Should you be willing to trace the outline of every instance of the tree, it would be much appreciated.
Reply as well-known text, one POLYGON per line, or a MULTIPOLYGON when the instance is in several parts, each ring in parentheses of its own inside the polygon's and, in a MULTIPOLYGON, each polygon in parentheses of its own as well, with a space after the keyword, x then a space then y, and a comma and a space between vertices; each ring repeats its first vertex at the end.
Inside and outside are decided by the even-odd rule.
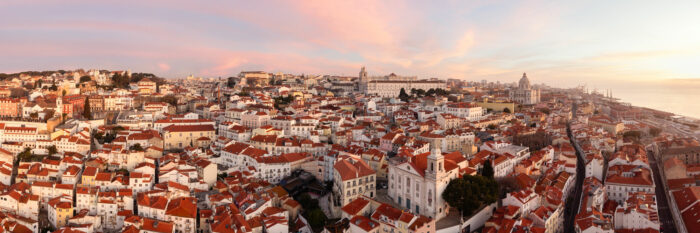
POLYGON ((655 137, 659 135, 662 131, 660 128, 653 127, 649 129, 649 132, 651 136, 655 137))
POLYGON ((81 77, 80 76, 79 83, 87 82, 91 81, 91 77, 86 75, 81 77))
POLYGON ((95 133, 93 137, 98 140, 102 140, 103 139, 104 133, 102 132, 97 132, 99 133, 95 133))
POLYGON ((57 149, 55 145, 53 145, 49 147, 48 150, 48 155, 51 156, 57 153, 58 153, 57 149))
POLYGON ((539 111, 545 114, 549 115, 551 112, 552 111, 548 108, 540 108, 539 111))
POLYGON ((22 161, 27 161, 31 159, 32 155, 31 149, 29 147, 25 147, 24 150, 17 155, 21 162, 22 161))
POLYGON ((434 93, 435 95, 435 89, 431 88, 424 94, 427 96, 433 96, 434 93))
POLYGON ((319 228, 324 226, 326 221, 326 217, 322 210, 319 208, 308 210, 306 216, 308 221, 312 228, 319 228))
POLYGON ((490 124, 486 127, 491 130, 494 130, 498 127, 494 124, 490 124))
POLYGON ((178 103, 177 97, 171 94, 161 97, 161 101, 164 102, 171 104, 173 106, 177 106, 177 101, 178 103))
POLYGON ((504 108, 503 111, 505 113, 511 113, 511 110, 508 108, 504 108))
POLYGON ((35 84, 35 88, 40 88, 42 85, 43 82, 40 78, 35 84))
POLYGON ((37 119, 38 117, 38 113, 37 112, 33 112, 29 114, 30 117, 34 119, 37 119))
POLYGON ((88 97, 86 97, 83 109, 83 114, 82 114, 85 119, 92 120, 92 116, 90 106, 90 102, 88 97))
POLYGON ((401 88, 400 93, 398 97, 403 101, 408 102, 408 101, 410 97, 406 92, 404 88, 401 88))
POLYGON ((55 113, 55 110, 51 109, 47 109, 45 112, 44 121, 46 121, 46 122, 50 119, 54 117, 55 113))
POLYGON ((141 143, 137 143, 133 145, 128 149, 135 151, 144 151, 144 150, 140 144, 141 143))
POLYGON ((121 75, 120 73, 117 73, 112 76, 112 83, 114 87, 121 88, 125 88, 129 86, 129 82, 130 80, 128 76, 121 75))
POLYGON ((62 91, 62 96, 64 96, 68 93, 67 92, 64 88, 62 91))
POLYGON ((450 206, 455 208, 462 213, 463 216, 470 216, 473 212, 481 207, 481 206, 490 204, 498 200, 498 183, 492 178, 481 176, 476 176, 466 175, 461 178, 452 179, 442 194, 442 197, 450 206))
POLYGON ((493 178, 494 176, 494 170, 491 163, 491 160, 487 160, 484 164, 484 165, 482 169, 481 173, 483 176, 493 178))
POLYGON ((229 77, 227 80, 227 87, 230 88, 231 88, 235 87, 235 83, 236 85, 234 77, 229 77))

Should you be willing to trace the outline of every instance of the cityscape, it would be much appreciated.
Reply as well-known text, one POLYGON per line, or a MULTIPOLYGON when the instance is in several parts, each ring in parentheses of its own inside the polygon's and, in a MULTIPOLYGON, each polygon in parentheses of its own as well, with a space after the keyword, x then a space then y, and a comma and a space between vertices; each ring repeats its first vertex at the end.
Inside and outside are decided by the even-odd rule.
MULTIPOLYGON (((628 96, 632 86, 657 82, 686 82, 686 90, 693 91, 694 73, 682 69, 654 70, 659 78, 627 71, 648 64, 631 58, 625 69, 606 70, 613 65, 577 65, 597 76, 608 71, 613 78, 563 75, 566 68, 536 58, 513 66, 497 66, 472 59, 469 47, 482 46, 478 29, 461 39, 444 41, 441 34, 406 33, 418 42, 398 39, 398 28, 384 34, 384 17, 375 17, 385 4, 369 2, 362 6, 332 1, 203 3, 201 7, 178 1, 161 6, 133 2, 133 6, 159 9, 147 17, 128 3, 46 3, 8 1, 0 4, 1 50, 10 55, 0 61, 0 232, 27 233, 554 233, 692 233, 700 230, 700 117, 691 110, 671 111, 679 108, 665 99, 653 103, 628 96), (162 46, 147 41, 170 37, 178 22, 187 30, 208 32, 200 35, 182 34, 184 43, 162 40, 162 46), (235 18, 253 18, 254 26, 216 18, 229 12, 235 18), (211 14, 213 18, 179 18, 168 14, 211 14), (119 26, 130 18, 143 21, 143 27, 119 26), (213 39, 230 27, 241 34, 213 39), (210 57, 204 52, 235 51, 224 57, 210 57), (109 40, 101 37, 138 30, 143 36, 121 34, 109 40), (319 24, 300 25, 299 13, 319 24), (452 70, 453 62, 468 63, 469 68, 452 70), (55 19, 41 19, 44 12, 55 12, 55 19), (241 42, 245 51, 224 46, 241 42), (126 12, 123 18, 111 19, 113 12, 126 12), (69 17, 93 17, 85 22, 69 17), (278 28, 280 23, 300 31, 278 28), (271 27, 281 34, 266 35, 271 27), (21 24, 19 17, 34 16, 21 24), (376 33, 356 35, 353 30, 376 33), (159 54, 175 45, 179 49, 159 54), (321 30, 316 38, 310 31, 321 30)), ((475 14, 408 1, 389 5, 400 13, 411 12, 418 6, 450 16, 475 14)), ((446 26, 432 19, 409 19, 396 27, 411 28, 409 24, 434 25, 436 33, 446 26)), ((693 108, 694 96, 679 90, 673 98, 686 98, 682 108, 693 108)), ((498 3, 479 3, 477 9, 502 8, 498 3)), ((688 48, 683 56, 698 58, 697 50, 688 48)), ((536 3, 514 4, 529 9, 539 9, 536 3)))

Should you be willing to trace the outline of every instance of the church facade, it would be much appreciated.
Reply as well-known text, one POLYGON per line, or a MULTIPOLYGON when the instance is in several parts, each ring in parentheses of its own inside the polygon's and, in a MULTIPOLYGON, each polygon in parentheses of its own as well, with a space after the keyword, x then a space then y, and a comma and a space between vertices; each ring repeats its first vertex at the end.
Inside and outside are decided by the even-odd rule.
POLYGON ((510 96, 511 100, 520 104, 527 105, 532 105, 536 104, 540 102, 540 89, 533 89, 530 84, 529 79, 524 72, 523 75, 519 82, 518 88, 510 90, 510 96))

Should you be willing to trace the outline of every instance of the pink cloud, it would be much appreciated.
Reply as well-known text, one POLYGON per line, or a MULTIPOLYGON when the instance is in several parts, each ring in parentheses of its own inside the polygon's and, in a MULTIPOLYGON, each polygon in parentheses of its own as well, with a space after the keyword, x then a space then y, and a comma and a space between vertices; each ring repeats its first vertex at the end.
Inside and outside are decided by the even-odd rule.
POLYGON ((158 63, 158 67, 161 71, 166 72, 170 70, 171 68, 169 64, 165 63, 158 63))

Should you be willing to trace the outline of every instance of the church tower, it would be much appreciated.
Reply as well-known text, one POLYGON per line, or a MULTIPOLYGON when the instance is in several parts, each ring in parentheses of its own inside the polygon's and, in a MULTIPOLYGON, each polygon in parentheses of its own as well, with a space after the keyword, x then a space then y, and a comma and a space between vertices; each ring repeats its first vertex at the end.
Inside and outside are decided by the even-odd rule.
POLYGON ((367 73, 365 68, 364 65, 361 69, 361 71, 359 73, 359 82, 362 83, 362 82, 367 80, 367 73))
POLYGON ((63 114, 63 107, 62 98, 64 97, 58 96, 56 100, 56 111, 54 111, 58 114, 57 116, 61 117, 62 120, 63 114))
POLYGON ((441 178, 445 172, 444 165, 444 157, 441 152, 440 148, 436 148, 432 150, 430 154, 427 158, 427 165, 425 173, 427 177, 431 177, 430 178, 435 180, 441 178))

